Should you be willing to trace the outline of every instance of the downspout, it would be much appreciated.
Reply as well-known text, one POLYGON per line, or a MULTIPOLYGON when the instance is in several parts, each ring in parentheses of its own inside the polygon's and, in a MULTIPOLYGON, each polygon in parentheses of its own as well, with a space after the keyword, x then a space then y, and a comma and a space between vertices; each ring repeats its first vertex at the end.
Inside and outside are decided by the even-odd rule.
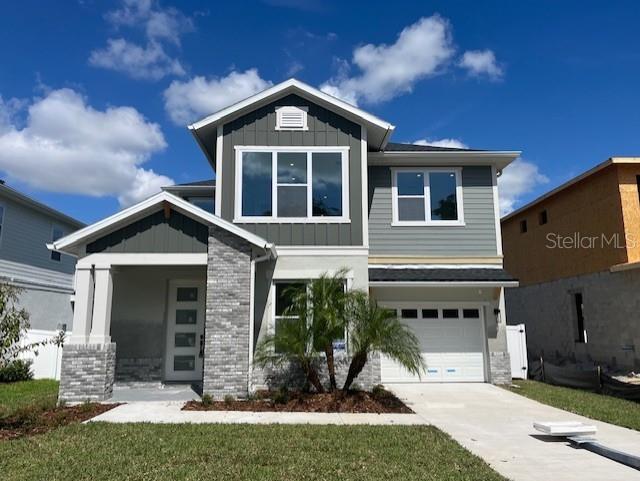
POLYGON ((249 327, 248 360, 248 377, 247 382, 248 392, 251 393, 253 386, 252 378, 253 366, 253 359, 254 355, 253 351, 254 345, 255 321, 255 303, 254 299, 255 295, 255 282, 256 264, 278 257, 274 245, 272 244, 268 244, 263 247, 267 250, 267 254, 257 257, 251 259, 250 264, 250 301, 249 305, 250 311, 249 327))

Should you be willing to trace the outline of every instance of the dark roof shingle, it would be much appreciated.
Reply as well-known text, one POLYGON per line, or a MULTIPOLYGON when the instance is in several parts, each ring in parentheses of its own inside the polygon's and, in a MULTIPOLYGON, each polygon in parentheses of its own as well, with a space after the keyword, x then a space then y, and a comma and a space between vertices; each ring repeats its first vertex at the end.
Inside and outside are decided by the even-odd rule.
POLYGON ((369 270, 369 278, 370 282, 475 282, 479 281, 492 282, 503 282, 516 281, 516 279, 502 268, 383 268, 371 267, 369 270))
POLYGON ((421 145, 405 143, 400 143, 388 142, 384 150, 386 152, 435 152, 458 151, 463 152, 468 151, 472 152, 476 151, 479 152, 480 150, 476 149, 458 148, 448 147, 444 147, 429 145, 421 145))

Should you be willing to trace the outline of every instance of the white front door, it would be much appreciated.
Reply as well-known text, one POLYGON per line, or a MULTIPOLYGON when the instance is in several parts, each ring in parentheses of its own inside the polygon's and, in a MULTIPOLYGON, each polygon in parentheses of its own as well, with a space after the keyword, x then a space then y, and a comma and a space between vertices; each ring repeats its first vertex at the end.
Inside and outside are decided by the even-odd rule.
POLYGON ((482 306, 429 305, 398 307, 397 312, 403 323, 410 327, 419 340, 424 361, 426 365, 426 372, 420 377, 413 375, 397 363, 382 355, 381 362, 381 379, 383 383, 413 382, 484 382, 485 361, 484 354, 485 333, 482 306))
POLYGON ((206 291, 206 281, 170 281, 169 293, 167 331, 167 339, 165 361, 165 380, 170 381, 202 381, 203 373, 205 299, 206 291))

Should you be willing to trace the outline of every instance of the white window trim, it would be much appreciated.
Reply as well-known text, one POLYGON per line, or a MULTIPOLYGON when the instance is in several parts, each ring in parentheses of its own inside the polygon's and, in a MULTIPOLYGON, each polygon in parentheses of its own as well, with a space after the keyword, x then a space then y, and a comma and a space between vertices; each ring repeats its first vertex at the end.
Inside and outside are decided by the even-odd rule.
POLYGON ((234 223, 350 223, 349 204, 349 147, 318 147, 296 146, 277 147, 269 146, 235 146, 235 192, 234 223), (307 154, 307 217, 277 217, 277 156, 278 152, 298 152, 307 154), (270 152, 272 157, 272 216, 242 216, 242 156, 243 152, 270 152), (313 217, 311 200, 313 184, 312 171, 312 153, 325 152, 340 153, 342 162, 342 216, 313 217))
POLYGON ((308 107, 304 106, 280 106, 275 109, 276 113, 276 123, 275 130, 280 131, 308 131, 308 107), (281 114, 288 110, 298 110, 303 112, 303 127, 281 127, 281 114))
POLYGON ((462 167, 453 167, 449 168, 443 167, 419 167, 413 168, 407 167, 391 169, 392 185, 392 226, 465 226, 464 215, 463 198, 462 175, 462 167), (436 220, 426 219, 426 216, 431 216, 430 182, 429 173, 433 172, 454 172, 456 177, 456 197, 458 216, 458 220, 436 220), (398 205, 398 199, 397 176, 398 172, 419 172, 423 174, 424 190, 423 195, 414 196, 420 198, 424 197, 425 207, 425 221, 403 221, 399 220, 398 205))

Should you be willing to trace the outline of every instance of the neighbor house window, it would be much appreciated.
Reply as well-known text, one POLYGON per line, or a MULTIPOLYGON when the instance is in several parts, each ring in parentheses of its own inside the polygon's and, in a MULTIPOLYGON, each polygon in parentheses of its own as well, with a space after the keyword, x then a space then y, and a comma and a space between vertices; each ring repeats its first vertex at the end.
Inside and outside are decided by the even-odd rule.
POLYGON ((576 327, 577 331, 576 342, 579 343, 587 343, 587 335, 585 327, 584 319, 583 304, 583 297, 582 293, 573 293, 574 300, 576 317, 576 327))
POLYGON ((393 205, 393 220, 395 224, 416 225, 464 225, 462 198, 461 169, 453 169, 439 168, 437 169, 397 169, 392 172, 393 179, 392 192, 394 198, 393 205))
POLYGON ((520 223, 520 232, 522 233, 526 233, 528 229, 527 228, 527 221, 525 220, 521 220, 520 223))
POLYGON ((279 148, 269 151, 261 149, 239 147, 237 157, 237 171, 236 198, 241 200, 236 204, 236 221, 257 222, 348 222, 347 168, 348 148, 279 148))
POLYGON ((548 220, 548 217, 547 210, 544 210, 539 213, 539 223, 540 225, 544 225, 547 224, 548 220))
MULTIPOLYGON (((64 235, 62 228, 54 225, 52 229, 52 239, 51 237, 52 242, 54 242, 59 239, 63 237, 64 235)), ((61 256, 60 252, 55 251, 51 251, 50 256, 51 260, 57 261, 61 261, 61 256)))
POLYGON ((0 205, 0 241, 2 240, 2 236, 4 229, 4 215, 5 211, 4 207, 0 205))

